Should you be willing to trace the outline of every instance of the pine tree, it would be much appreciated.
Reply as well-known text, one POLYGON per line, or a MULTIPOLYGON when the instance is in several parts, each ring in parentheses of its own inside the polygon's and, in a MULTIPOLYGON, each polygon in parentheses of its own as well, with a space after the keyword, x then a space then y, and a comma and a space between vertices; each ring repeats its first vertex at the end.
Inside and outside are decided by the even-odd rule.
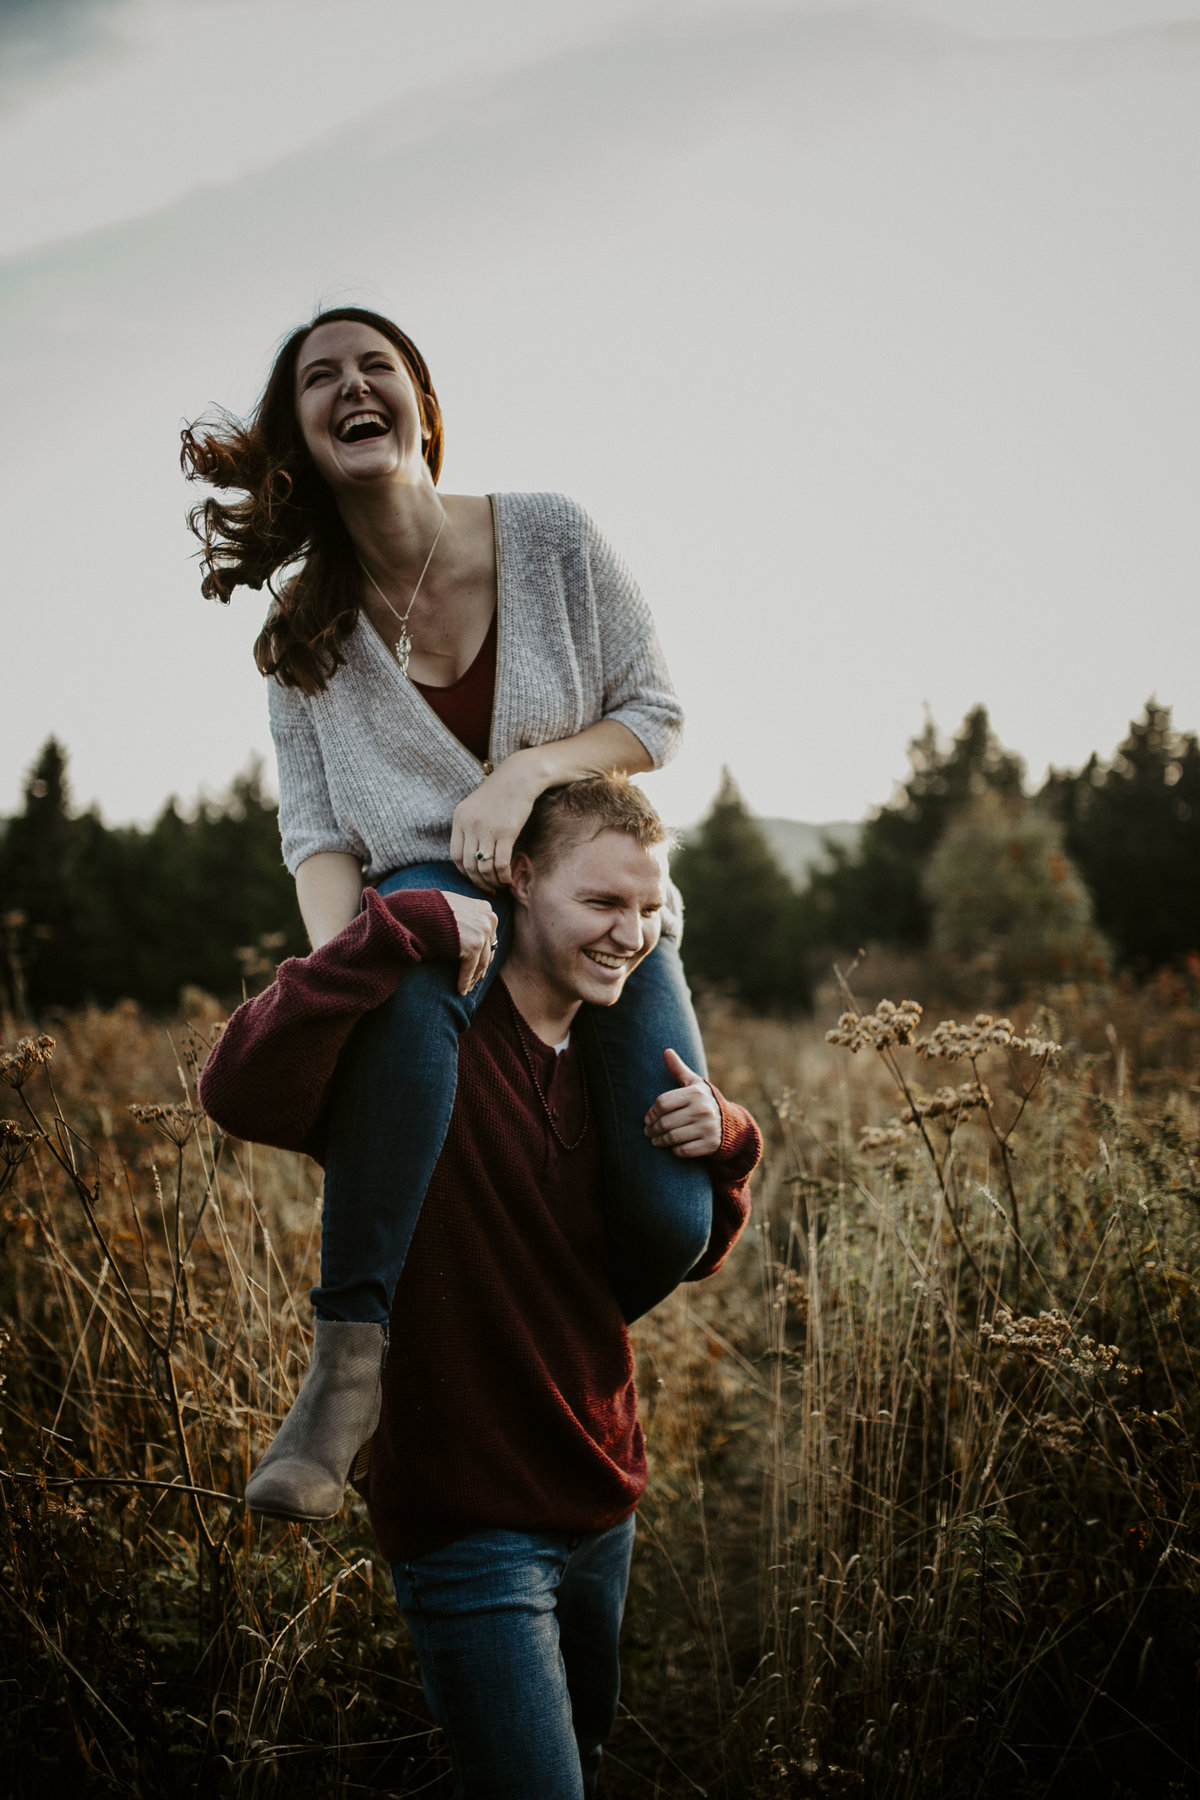
POLYGON ((1024 770, 1021 759, 998 743, 983 705, 969 711, 948 749, 941 745, 932 720, 909 746, 910 774, 899 795, 867 822, 855 850, 830 845, 828 867, 814 871, 802 900, 805 938, 813 945, 853 949, 873 942, 918 949, 928 942, 932 913, 924 876, 930 857, 949 823, 972 799, 989 792, 1014 801, 1022 794, 1024 770))
POLYGON ((1151 971, 1200 948, 1200 747, 1194 734, 1176 732, 1171 725, 1171 709, 1151 699, 1108 765, 1093 755, 1080 772, 1051 772, 1042 799, 1064 824, 1066 848, 1078 865, 1093 894, 1097 921, 1112 941, 1123 964, 1141 972, 1151 971))
POLYGON ((1007 1005, 1022 995, 1067 981, 1097 981, 1108 972, 1108 949, 1095 927, 1089 890, 1063 848, 1061 827, 1033 804, 987 792, 968 804, 946 828, 928 864, 925 886, 932 909, 931 945, 943 956, 964 994, 977 1006, 1007 1005))
POLYGON ((726 768, 710 813, 674 854, 672 871, 683 895, 686 909, 685 956, 690 977, 724 989, 753 1011, 788 1014, 811 1006, 811 991, 799 932, 798 896, 726 768))
POLYGON ((35 1013, 51 1003, 67 1003, 76 996, 81 981, 79 896, 82 874, 71 814, 66 752, 53 735, 42 748, 24 783, 22 812, 9 821, 0 852, 0 910, 11 923, 14 953, 20 960, 27 999, 35 1013))

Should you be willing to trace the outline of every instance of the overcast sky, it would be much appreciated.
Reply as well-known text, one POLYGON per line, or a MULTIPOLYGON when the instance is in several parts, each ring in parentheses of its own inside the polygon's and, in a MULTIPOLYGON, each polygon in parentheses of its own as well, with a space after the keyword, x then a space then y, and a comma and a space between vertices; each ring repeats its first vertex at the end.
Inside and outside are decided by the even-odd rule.
POLYGON ((256 749, 271 759, 262 686, 249 657, 263 602, 247 592, 227 611, 200 600, 177 457, 179 425, 213 402, 248 410, 280 336, 320 302, 360 301, 396 316, 429 358, 447 418, 447 490, 561 489, 584 502, 635 570, 654 609, 691 722, 682 758, 651 790, 676 823, 702 813, 727 762, 758 811, 812 820, 858 817, 889 794, 926 703, 946 731, 978 700, 1033 774, 1110 752, 1152 692, 1200 729, 1200 206, 1200 0, 893 0, 873 7, 708 0, 71 0, 0 0, 0 581, 4 604, 0 813, 17 806, 23 772, 50 731, 69 746, 76 796, 113 820, 150 817, 168 793, 218 792, 256 749))

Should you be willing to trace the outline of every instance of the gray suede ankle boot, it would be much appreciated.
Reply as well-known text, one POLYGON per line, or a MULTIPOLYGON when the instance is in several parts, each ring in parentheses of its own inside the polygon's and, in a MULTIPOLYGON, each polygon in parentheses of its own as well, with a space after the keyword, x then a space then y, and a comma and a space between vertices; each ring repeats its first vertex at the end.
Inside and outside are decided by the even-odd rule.
POLYGON ((341 1510, 346 1484, 378 1422, 381 1400, 381 1372, 387 1337, 385 1325, 316 1320, 311 1362, 299 1392, 271 1446, 246 1485, 245 1498, 251 1511, 301 1521, 316 1521, 333 1517, 341 1510))

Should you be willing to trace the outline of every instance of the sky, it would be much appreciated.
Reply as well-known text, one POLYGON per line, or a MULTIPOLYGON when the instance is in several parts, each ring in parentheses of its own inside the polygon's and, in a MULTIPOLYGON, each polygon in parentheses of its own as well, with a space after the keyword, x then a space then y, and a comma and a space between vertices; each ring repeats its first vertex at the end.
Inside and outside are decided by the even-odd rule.
POLYGON ((1200 0, 879 0, 874 6, 765 0, 165 0, 0 0, 0 594, 4 608, 0 815, 17 809, 24 774, 50 732, 68 746, 75 797, 113 821, 150 820, 168 795, 218 794, 257 751, 273 770, 263 688, 249 657, 264 601, 246 591, 226 610, 201 599, 177 455, 180 426, 214 404, 249 411, 279 339, 320 304, 358 302, 397 317, 430 361, 446 418, 446 491, 560 490, 583 502, 634 570, 651 604, 690 723, 681 757, 649 785, 674 824, 702 815, 726 763, 758 812, 813 821, 859 818, 888 798, 927 709, 947 733, 979 701, 1032 777, 1112 751, 1151 694, 1173 707, 1177 726, 1200 730, 1200 0))

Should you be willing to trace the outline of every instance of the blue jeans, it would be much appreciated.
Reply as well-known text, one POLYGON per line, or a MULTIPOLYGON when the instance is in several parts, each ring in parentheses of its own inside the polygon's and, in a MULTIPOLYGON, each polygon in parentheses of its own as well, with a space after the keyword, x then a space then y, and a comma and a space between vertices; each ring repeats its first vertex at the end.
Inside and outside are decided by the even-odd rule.
POLYGON ((479 1532, 392 1570, 397 1598, 419 1659, 427 1702, 448 1737, 457 1777, 455 1800, 588 1800, 594 1795, 603 1745, 615 1721, 619 1691, 618 1641, 635 1529, 633 1516, 608 1530, 576 1538, 558 1533, 479 1532))
MULTIPOLYGON (((468 1027, 512 942, 511 904, 506 894, 491 897, 499 921, 498 948, 487 973, 467 996, 456 993, 457 964, 428 962, 407 970, 391 999, 359 1021, 342 1051, 331 1096, 321 1246, 321 1285, 312 1292, 313 1307, 322 1319, 385 1323, 428 1184, 446 1138, 456 1094, 459 1034, 468 1027)), ((706 1166, 652 1146, 643 1134, 644 1113, 669 1083, 661 1051, 673 1047, 691 1067, 704 1071, 704 1053, 677 947, 665 938, 631 976, 619 1001, 610 1008, 583 1006, 575 1022, 602 1141, 609 1206, 608 1235, 614 1287, 628 1321, 647 1311, 674 1288, 704 1252, 711 1227, 712 1189, 706 1166)), ((431 863, 400 870, 380 883, 381 894, 412 888, 440 888, 480 897, 452 863, 431 863)))

